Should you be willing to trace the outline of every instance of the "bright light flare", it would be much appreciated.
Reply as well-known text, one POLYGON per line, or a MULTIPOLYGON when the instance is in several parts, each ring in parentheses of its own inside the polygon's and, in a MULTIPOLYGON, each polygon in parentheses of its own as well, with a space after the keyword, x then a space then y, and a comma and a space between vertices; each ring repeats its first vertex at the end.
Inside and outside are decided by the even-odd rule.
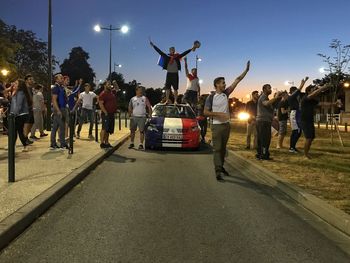
POLYGON ((101 30, 101 29, 100 25, 96 25, 95 24, 94 29, 96 32, 100 32, 101 30))
POLYGON ((238 115, 238 119, 241 121, 247 121, 249 119, 250 115, 246 112, 240 112, 238 115))
POLYGON ((1 74, 6 77, 9 73, 10 72, 6 69, 2 69, 4 70, 1 70, 1 74))
POLYGON ((125 25, 121 27, 121 32, 124 34, 128 32, 129 31, 129 27, 125 25))

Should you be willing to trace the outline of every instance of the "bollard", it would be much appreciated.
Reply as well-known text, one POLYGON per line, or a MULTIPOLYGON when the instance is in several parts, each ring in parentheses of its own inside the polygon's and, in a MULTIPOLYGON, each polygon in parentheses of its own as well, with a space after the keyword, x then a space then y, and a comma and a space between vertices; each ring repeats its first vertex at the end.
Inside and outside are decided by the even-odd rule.
POLYGON ((127 112, 125 112, 125 128, 127 128, 127 112))
POLYGON ((118 114, 119 124, 119 130, 121 130, 121 113, 119 110, 118 114))
POLYGON ((95 117, 94 115, 95 119, 95 141, 98 142, 98 110, 95 110, 95 117))
POLYGON ((348 132, 348 125, 349 124, 345 123, 345 132, 348 132))
POLYGON ((74 135, 75 127, 75 114, 74 112, 70 112, 69 115, 69 154, 73 154, 74 135))
POLYGON ((16 134, 15 125, 15 117, 13 114, 9 114, 8 117, 8 128, 9 126, 8 133, 8 182, 15 182, 15 138, 16 134))

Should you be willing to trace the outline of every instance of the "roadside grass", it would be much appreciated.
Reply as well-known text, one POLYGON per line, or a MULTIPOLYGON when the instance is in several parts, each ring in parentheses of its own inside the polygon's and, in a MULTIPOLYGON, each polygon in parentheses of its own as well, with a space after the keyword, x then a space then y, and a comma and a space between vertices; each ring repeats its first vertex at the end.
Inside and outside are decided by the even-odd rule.
MULTIPOLYGON (((330 130, 320 129, 316 129, 316 137, 310 151, 312 158, 311 160, 303 158, 303 151, 304 139, 303 134, 298 142, 297 146, 301 153, 296 154, 289 152, 289 143, 290 129, 285 139, 283 149, 276 149, 277 137, 273 137, 271 143, 270 150, 273 161, 259 161, 255 159, 255 150, 246 150, 246 127, 244 123, 234 121, 231 125, 231 132, 228 144, 228 148, 234 151, 244 157, 268 169, 282 178, 300 187, 310 193, 326 201, 330 204, 350 214, 350 133, 341 132, 345 147, 341 147, 337 134, 334 132, 334 141, 332 146, 331 141, 331 134, 330 130)), ((207 136, 211 137, 210 130, 207 136)))

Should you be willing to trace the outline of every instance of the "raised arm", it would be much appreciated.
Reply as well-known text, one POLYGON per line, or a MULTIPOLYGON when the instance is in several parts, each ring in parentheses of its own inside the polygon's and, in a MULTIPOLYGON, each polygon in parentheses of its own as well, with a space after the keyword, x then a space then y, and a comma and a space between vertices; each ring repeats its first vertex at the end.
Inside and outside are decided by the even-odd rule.
POLYGON ((246 65, 246 69, 242 72, 242 74, 237 77, 231 85, 227 88, 225 92, 228 97, 234 90, 240 81, 245 77, 248 72, 250 68, 250 61, 248 61, 246 65))
POLYGON ((159 54, 162 56, 168 56, 156 46, 154 44, 151 40, 150 43, 150 44, 157 52, 159 54))
POLYGON ((185 57, 184 59, 185 67, 185 71, 187 77, 189 74, 188 66, 187 61, 187 57, 185 57))
POLYGON ((327 84, 323 86, 318 88, 318 89, 309 94, 308 94, 307 98, 310 99, 312 99, 316 97, 321 93, 326 90, 330 88, 330 85, 327 84))

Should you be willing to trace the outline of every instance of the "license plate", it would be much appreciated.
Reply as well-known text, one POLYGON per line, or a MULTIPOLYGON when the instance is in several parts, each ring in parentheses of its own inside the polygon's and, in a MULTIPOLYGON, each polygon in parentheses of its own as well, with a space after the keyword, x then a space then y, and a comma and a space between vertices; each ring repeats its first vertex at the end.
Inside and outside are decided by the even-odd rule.
POLYGON ((163 139, 172 140, 180 140, 182 139, 182 135, 180 134, 163 134, 163 139))

